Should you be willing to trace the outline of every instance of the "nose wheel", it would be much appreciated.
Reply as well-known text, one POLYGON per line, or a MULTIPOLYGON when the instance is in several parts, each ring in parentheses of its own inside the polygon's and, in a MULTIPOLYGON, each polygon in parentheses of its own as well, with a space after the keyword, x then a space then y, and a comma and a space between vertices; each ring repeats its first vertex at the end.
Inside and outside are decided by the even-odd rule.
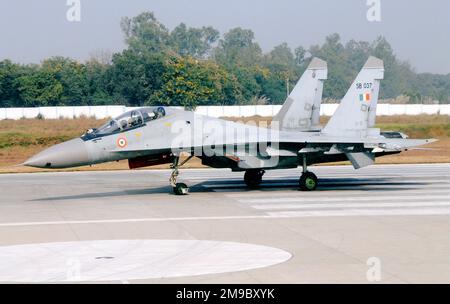
POLYGON ((244 178, 244 180, 245 182, 248 187, 254 189, 259 187, 262 181, 262 176, 263 176, 265 172, 264 170, 258 170, 260 169, 256 170, 249 170, 245 171, 244 178))
POLYGON ((179 168, 190 160, 193 156, 191 154, 187 159, 180 163, 179 162, 179 157, 175 157, 173 164, 171 166, 172 172, 170 176, 169 181, 175 195, 187 195, 189 192, 189 187, 184 183, 177 183, 177 178, 179 174, 179 168))
POLYGON ((189 191, 189 189, 187 185, 183 183, 176 183, 174 188, 173 189, 175 195, 187 195, 189 191))

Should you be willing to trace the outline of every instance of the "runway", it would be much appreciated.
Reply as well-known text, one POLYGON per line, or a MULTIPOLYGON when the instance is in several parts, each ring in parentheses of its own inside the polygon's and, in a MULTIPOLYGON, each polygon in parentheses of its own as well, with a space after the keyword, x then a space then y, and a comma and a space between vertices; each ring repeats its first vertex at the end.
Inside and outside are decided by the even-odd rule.
POLYGON ((266 172, 261 189, 248 191, 243 181, 243 174, 226 170, 198 169, 182 170, 179 179, 190 186, 190 195, 174 196, 168 184, 169 170, 16 174, 0 174, 0 281, 21 282, 99 281, 104 282, 149 283, 367 283, 375 282, 390 283, 405 282, 409 283, 450 282, 450 164, 429 165, 378 165, 356 171, 348 166, 310 167, 319 178, 319 186, 316 192, 298 192, 297 183, 301 170, 279 170, 266 172), (374 260, 379 262, 379 279, 371 276, 374 260))

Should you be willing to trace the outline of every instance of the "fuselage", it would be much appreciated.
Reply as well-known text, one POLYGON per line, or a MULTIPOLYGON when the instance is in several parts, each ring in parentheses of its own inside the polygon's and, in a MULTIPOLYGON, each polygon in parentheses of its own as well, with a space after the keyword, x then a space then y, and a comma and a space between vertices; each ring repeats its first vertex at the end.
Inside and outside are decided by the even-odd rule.
MULTIPOLYGON (((260 127, 255 124, 243 124, 196 114, 194 112, 162 107, 149 107, 130 111, 108 122, 97 129, 91 129, 80 137, 54 146, 47 149, 27 160, 23 165, 42 168, 67 168, 128 159, 131 168, 171 162, 173 155, 179 155, 183 152, 196 156, 202 159, 203 164, 216 168, 229 168, 236 171, 258 168, 264 169, 295 168, 302 162, 301 156, 298 152, 305 148, 312 137, 322 138, 320 132, 279 131, 275 128, 260 127)), ((325 149, 308 152, 308 164, 312 164, 347 160, 344 153, 324 154, 325 149)), ((376 154, 380 156, 399 152, 394 151, 390 152, 383 151, 376 154)), ((357 143, 358 148, 363 149, 362 143, 357 143)))

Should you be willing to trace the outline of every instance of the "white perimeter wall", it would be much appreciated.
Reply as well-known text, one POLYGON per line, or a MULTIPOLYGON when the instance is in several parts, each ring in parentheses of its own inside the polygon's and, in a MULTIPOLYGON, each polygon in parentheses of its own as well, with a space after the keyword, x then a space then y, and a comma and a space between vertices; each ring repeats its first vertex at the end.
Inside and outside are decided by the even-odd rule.
MULTIPOLYGON (((133 108, 122 106, 79 106, 77 107, 47 107, 25 108, 0 108, 0 120, 7 119, 35 118, 40 114, 47 119, 70 118, 74 118, 82 116, 91 117, 95 117, 101 119, 108 117, 115 117, 133 108)), ((282 105, 258 105, 256 106, 201 106, 196 109, 196 113, 214 117, 247 117, 257 115, 266 117, 275 115, 280 109, 282 105)), ((389 116, 396 115, 410 115, 431 114, 450 115, 450 105, 431 105, 411 104, 405 105, 401 104, 379 104, 377 108, 377 115, 385 115, 389 116)), ((339 104, 323 104, 321 107, 321 115, 332 116, 339 104)))

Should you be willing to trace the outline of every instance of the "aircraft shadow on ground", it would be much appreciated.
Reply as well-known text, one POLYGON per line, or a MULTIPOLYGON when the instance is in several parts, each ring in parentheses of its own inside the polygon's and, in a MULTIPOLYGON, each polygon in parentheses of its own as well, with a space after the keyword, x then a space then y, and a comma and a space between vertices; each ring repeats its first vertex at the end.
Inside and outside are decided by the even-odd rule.
MULTIPOLYGON (((342 191, 352 191, 356 190, 361 191, 396 191, 413 190, 420 186, 424 186, 428 184, 424 182, 418 182, 398 181, 398 178, 319 178, 319 182, 316 191, 333 191, 337 190, 342 191)), ((222 190, 229 192, 234 189, 237 191, 256 191, 246 187, 243 181, 239 180, 235 180, 229 181, 223 180, 221 181, 207 181, 197 184, 190 188, 190 192, 211 192, 209 191, 220 192, 222 190)), ((294 191, 299 191, 298 184, 298 179, 288 178, 290 179, 271 179, 263 180, 261 187, 256 190, 262 191, 276 191, 290 189, 294 191)))
MULTIPOLYGON (((424 182, 416 182, 400 181, 396 178, 321 178, 316 191, 375 191, 397 191, 414 190, 421 186, 429 184, 424 182)), ((242 180, 235 179, 231 180, 222 180, 206 181, 195 184, 190 182, 190 193, 220 192, 240 192, 263 191, 277 191, 289 189, 293 191, 299 191, 298 186, 298 179, 272 179, 264 180, 260 188, 256 190, 248 189, 242 180)), ((165 186, 153 188, 125 190, 82 194, 75 195, 48 197, 30 200, 36 202, 44 201, 77 200, 101 198, 161 194, 174 195, 170 186, 165 186)))
POLYGON ((172 190, 170 186, 163 186, 165 187, 160 187, 144 189, 137 189, 114 191, 93 193, 89 193, 74 195, 60 196, 40 198, 31 200, 30 201, 38 202, 41 201, 48 201, 71 200, 93 199, 98 198, 107 198, 129 196, 145 195, 158 194, 167 194, 167 193, 171 194, 172 190))

